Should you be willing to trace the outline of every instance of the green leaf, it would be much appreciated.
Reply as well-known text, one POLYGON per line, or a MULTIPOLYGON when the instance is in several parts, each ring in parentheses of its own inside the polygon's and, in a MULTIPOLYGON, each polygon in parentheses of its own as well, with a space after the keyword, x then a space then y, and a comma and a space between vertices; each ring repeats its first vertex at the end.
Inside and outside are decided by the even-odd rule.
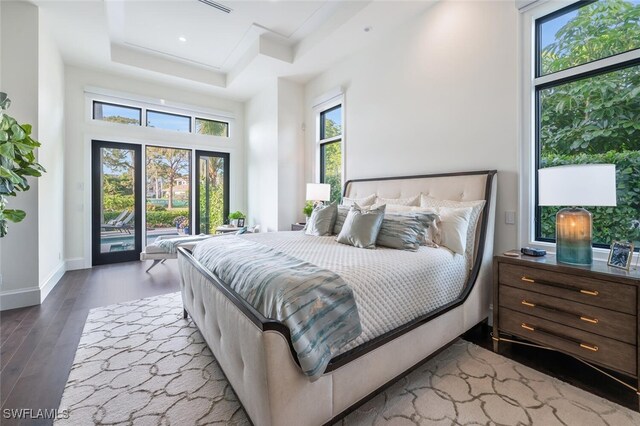
POLYGON ((9 220, 15 223, 17 223, 23 220, 26 216, 26 212, 20 210, 6 209, 8 210, 4 210, 4 217, 9 220))

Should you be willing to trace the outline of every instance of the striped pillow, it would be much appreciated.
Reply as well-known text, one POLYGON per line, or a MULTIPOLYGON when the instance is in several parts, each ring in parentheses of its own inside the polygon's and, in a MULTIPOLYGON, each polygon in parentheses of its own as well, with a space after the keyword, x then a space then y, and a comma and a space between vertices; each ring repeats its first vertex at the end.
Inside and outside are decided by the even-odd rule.
POLYGON ((433 213, 406 213, 404 214, 386 214, 381 226, 376 243, 378 245, 396 249, 411 251, 417 251, 426 234, 427 230, 437 218, 437 214, 433 213))

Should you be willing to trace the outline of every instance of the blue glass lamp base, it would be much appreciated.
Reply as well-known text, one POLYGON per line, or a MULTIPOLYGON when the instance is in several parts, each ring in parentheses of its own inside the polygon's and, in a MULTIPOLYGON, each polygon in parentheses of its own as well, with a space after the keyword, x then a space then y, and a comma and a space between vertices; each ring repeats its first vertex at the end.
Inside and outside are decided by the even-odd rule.
POLYGON ((592 216, 587 210, 580 208, 573 207, 562 209, 558 212, 556 218, 556 259, 558 262, 576 265, 591 265, 593 262, 592 237, 592 216))

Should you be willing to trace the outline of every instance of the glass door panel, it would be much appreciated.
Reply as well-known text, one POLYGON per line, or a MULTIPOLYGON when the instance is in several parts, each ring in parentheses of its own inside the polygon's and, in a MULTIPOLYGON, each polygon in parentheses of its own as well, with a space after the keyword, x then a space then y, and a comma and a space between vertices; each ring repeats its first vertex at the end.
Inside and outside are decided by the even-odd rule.
POLYGON ((200 151, 196 151, 196 202, 197 206, 196 213, 196 233, 213 234, 217 227, 227 222, 229 211, 229 153, 223 153, 200 151))
POLYGON ((140 199, 141 167, 141 147, 136 145, 98 141, 93 141, 92 152, 92 259, 94 265, 133 260, 138 260, 141 249, 141 227, 142 211, 140 199))
POLYGON ((147 146, 145 159, 146 177, 146 244, 151 244, 159 236, 170 236, 187 235, 193 233, 190 225, 191 213, 190 205, 191 189, 191 150, 151 146, 147 146))

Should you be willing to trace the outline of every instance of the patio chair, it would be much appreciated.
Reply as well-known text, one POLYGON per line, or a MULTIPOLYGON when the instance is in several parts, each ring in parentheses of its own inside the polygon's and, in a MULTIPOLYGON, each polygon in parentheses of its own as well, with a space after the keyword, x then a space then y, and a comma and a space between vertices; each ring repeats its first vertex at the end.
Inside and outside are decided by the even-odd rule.
POLYGON ((123 221, 119 221, 112 225, 108 224, 101 224, 102 229, 109 230, 116 230, 120 232, 125 232, 130 235, 132 227, 130 223, 135 217, 135 212, 131 212, 123 221))
POLYGON ((115 218, 108 221, 104 224, 103 225, 103 226, 108 225, 115 225, 117 222, 122 221, 125 216, 129 213, 128 209, 125 209, 115 218))

